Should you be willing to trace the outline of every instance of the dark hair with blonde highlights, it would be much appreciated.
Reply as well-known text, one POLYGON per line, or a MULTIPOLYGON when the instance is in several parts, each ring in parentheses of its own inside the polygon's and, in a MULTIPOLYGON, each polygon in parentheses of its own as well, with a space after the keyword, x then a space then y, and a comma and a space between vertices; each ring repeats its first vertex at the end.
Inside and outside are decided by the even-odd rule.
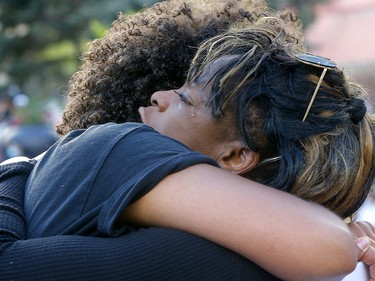
MULTIPOLYGON (((269 13, 267 6, 263 0, 172 0, 159 3, 137 14, 126 16, 121 14, 103 38, 92 42, 88 51, 83 54, 83 63, 79 71, 72 77, 67 95, 67 103, 64 109, 62 123, 57 126, 57 132, 62 135, 72 130, 86 128, 92 125, 110 122, 122 123, 128 121, 139 121, 137 109, 142 105, 148 104, 150 97, 155 91, 180 87, 185 81, 187 70, 199 44, 206 39, 226 31, 231 25, 250 25, 259 18, 264 17, 269 13)), ((287 12, 284 17, 298 37, 300 30, 299 22, 287 12)))
POLYGON ((252 179, 293 193, 303 198, 325 205, 343 217, 353 214, 366 197, 374 176, 373 119, 368 113, 357 122, 353 121, 360 103, 352 102, 367 94, 363 89, 351 81, 338 69, 328 71, 317 97, 305 122, 301 121, 321 70, 297 61, 294 56, 297 52, 305 52, 300 22, 291 12, 276 13, 268 10, 264 0, 170 0, 155 5, 142 12, 129 16, 120 14, 104 38, 93 41, 89 49, 83 56, 83 63, 80 69, 72 78, 67 95, 67 103, 63 113, 63 122, 57 126, 57 132, 63 135, 74 129, 83 129, 92 125, 114 122, 138 121, 138 107, 149 103, 150 96, 157 90, 179 88, 185 81, 190 64, 199 44, 208 39, 200 48, 189 73, 188 81, 195 79, 206 66, 218 59, 226 58, 229 62, 215 74, 210 104, 215 117, 234 112, 236 132, 247 147, 260 153, 262 160, 281 156, 280 160, 258 166, 246 176, 252 179), (243 28, 238 30, 227 30, 235 27, 243 28))
POLYGON ((296 55, 305 52, 304 47, 296 42, 285 29, 283 21, 276 16, 262 19, 257 23, 245 29, 234 29, 207 40, 200 47, 194 59, 187 78, 189 83, 194 81, 211 65, 221 60, 225 61, 210 80, 212 88, 206 104, 212 108, 212 115, 217 118, 234 113, 236 132, 238 136, 248 148, 259 153, 261 160, 274 159, 278 160, 257 167, 245 175, 249 178, 292 193, 304 199, 313 201, 329 208, 344 218, 353 214, 365 200, 374 178, 374 118, 366 112, 364 101, 367 93, 358 85, 353 82, 338 68, 328 70, 305 122, 302 120, 322 71, 320 67, 303 63, 296 59, 296 55))

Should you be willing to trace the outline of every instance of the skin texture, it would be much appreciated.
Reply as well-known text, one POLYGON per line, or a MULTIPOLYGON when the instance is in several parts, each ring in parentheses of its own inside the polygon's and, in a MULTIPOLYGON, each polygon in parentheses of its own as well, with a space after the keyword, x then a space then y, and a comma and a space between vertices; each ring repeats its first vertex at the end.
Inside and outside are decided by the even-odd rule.
POLYGON ((210 114, 210 110, 204 106, 204 101, 199 101, 199 95, 200 91, 195 88, 200 86, 190 87, 188 86, 177 90, 163 91, 156 92, 151 99, 153 105, 148 107, 141 107, 140 112, 143 122, 152 127, 160 133, 171 137, 183 143, 196 151, 198 151, 217 159, 217 154, 216 149, 222 145, 226 135, 225 134, 226 129, 223 123, 213 119, 210 114), (188 104, 185 100, 189 100, 188 104))
POLYGON ((194 83, 187 83, 179 89, 166 91, 159 91, 153 94, 151 98, 151 106, 139 108, 142 121, 153 128, 160 133, 173 138, 185 144, 193 150, 209 156, 220 163, 222 158, 229 157, 232 153, 231 146, 239 147, 245 149, 234 132, 233 125, 230 120, 230 116, 219 120, 213 118, 210 107, 207 106, 207 99, 211 90, 211 85, 208 83, 212 75, 227 61, 223 60, 205 73, 200 80, 194 83))
POLYGON ((220 244, 245 256, 270 272, 284 280, 340 280, 346 274, 352 271, 356 264, 356 254, 357 250, 353 242, 352 236, 343 222, 337 217, 320 206, 315 204, 306 202, 291 195, 258 184, 207 165, 197 165, 167 177, 151 191, 125 210, 121 219, 136 224, 170 227, 188 231, 220 244), (295 216, 296 212, 302 215, 295 216))

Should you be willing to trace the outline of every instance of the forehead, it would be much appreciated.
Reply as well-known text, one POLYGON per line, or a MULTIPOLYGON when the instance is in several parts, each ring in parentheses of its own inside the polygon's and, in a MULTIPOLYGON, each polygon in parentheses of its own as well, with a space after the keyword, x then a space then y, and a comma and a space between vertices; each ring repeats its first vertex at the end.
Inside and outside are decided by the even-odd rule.
POLYGON ((232 57, 226 56, 227 57, 222 57, 217 59, 203 67, 202 72, 192 80, 187 82, 187 86, 190 88, 194 88, 199 91, 200 91, 201 95, 204 99, 206 99, 210 96, 213 84, 216 78, 218 73, 228 62, 228 61, 232 59, 232 57))
POLYGON ((202 84, 203 83, 209 83, 222 68, 232 59, 233 59, 233 56, 229 57, 230 56, 224 56, 226 57, 221 57, 217 59, 203 67, 202 73, 196 78, 194 82, 202 84))

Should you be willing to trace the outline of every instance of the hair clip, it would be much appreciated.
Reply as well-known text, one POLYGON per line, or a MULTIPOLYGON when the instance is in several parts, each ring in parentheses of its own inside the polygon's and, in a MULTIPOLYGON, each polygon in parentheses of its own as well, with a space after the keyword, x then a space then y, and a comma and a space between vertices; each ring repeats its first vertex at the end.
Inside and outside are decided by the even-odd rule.
POLYGON ((330 59, 315 55, 307 53, 303 54, 297 54, 295 57, 299 62, 321 68, 323 68, 323 70, 321 74, 318 82, 315 89, 310 101, 303 118, 302 121, 303 122, 305 121, 307 117, 313 103, 316 97, 318 91, 320 87, 326 73, 328 69, 333 69, 337 67, 337 64, 331 60, 330 59))

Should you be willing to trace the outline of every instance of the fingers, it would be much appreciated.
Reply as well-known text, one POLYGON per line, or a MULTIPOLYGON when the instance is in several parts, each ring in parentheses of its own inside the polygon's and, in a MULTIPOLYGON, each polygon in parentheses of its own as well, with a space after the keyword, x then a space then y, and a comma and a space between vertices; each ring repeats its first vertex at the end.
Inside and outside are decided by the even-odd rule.
POLYGON ((369 266, 369 271, 370 277, 369 281, 375 281, 375 248, 371 243, 369 238, 365 236, 359 238, 355 241, 358 248, 359 248, 358 259, 363 262, 369 266))
POLYGON ((364 236, 356 239, 355 242, 357 246, 358 250, 357 255, 358 260, 361 261, 365 262, 367 265, 371 265, 371 262, 373 258, 375 263, 375 249, 371 245, 370 239, 366 236, 364 236))
POLYGON ((369 266, 370 281, 375 281, 375 228, 371 223, 363 221, 358 222, 353 222, 348 225, 353 235, 356 239, 355 242, 358 248, 357 256, 359 261, 361 261, 369 266))
POLYGON ((371 265, 370 267, 369 265, 369 271, 370 277, 369 281, 375 281, 375 265, 371 265))
POLYGON ((357 222, 352 222, 348 224, 348 226, 351 230, 353 232, 359 236, 359 237, 362 236, 370 234, 370 235, 374 235, 372 226, 369 222, 363 221, 359 221, 357 222))
POLYGON ((359 250, 358 257, 359 260, 363 262, 367 265, 369 266, 369 273, 370 277, 369 281, 375 281, 375 247, 371 244, 371 240, 366 236, 364 236, 359 238, 355 241, 357 246, 359 250))
POLYGON ((370 239, 370 242, 373 247, 375 247, 375 229, 373 225, 371 223, 363 221, 359 221, 361 222, 353 222, 349 224, 348 225, 348 226, 350 229, 355 238, 366 236, 370 239))
POLYGON ((370 223, 366 221, 358 221, 360 222, 356 222, 358 228, 359 226, 365 234, 367 236, 371 239, 375 241, 375 230, 374 226, 370 223))

